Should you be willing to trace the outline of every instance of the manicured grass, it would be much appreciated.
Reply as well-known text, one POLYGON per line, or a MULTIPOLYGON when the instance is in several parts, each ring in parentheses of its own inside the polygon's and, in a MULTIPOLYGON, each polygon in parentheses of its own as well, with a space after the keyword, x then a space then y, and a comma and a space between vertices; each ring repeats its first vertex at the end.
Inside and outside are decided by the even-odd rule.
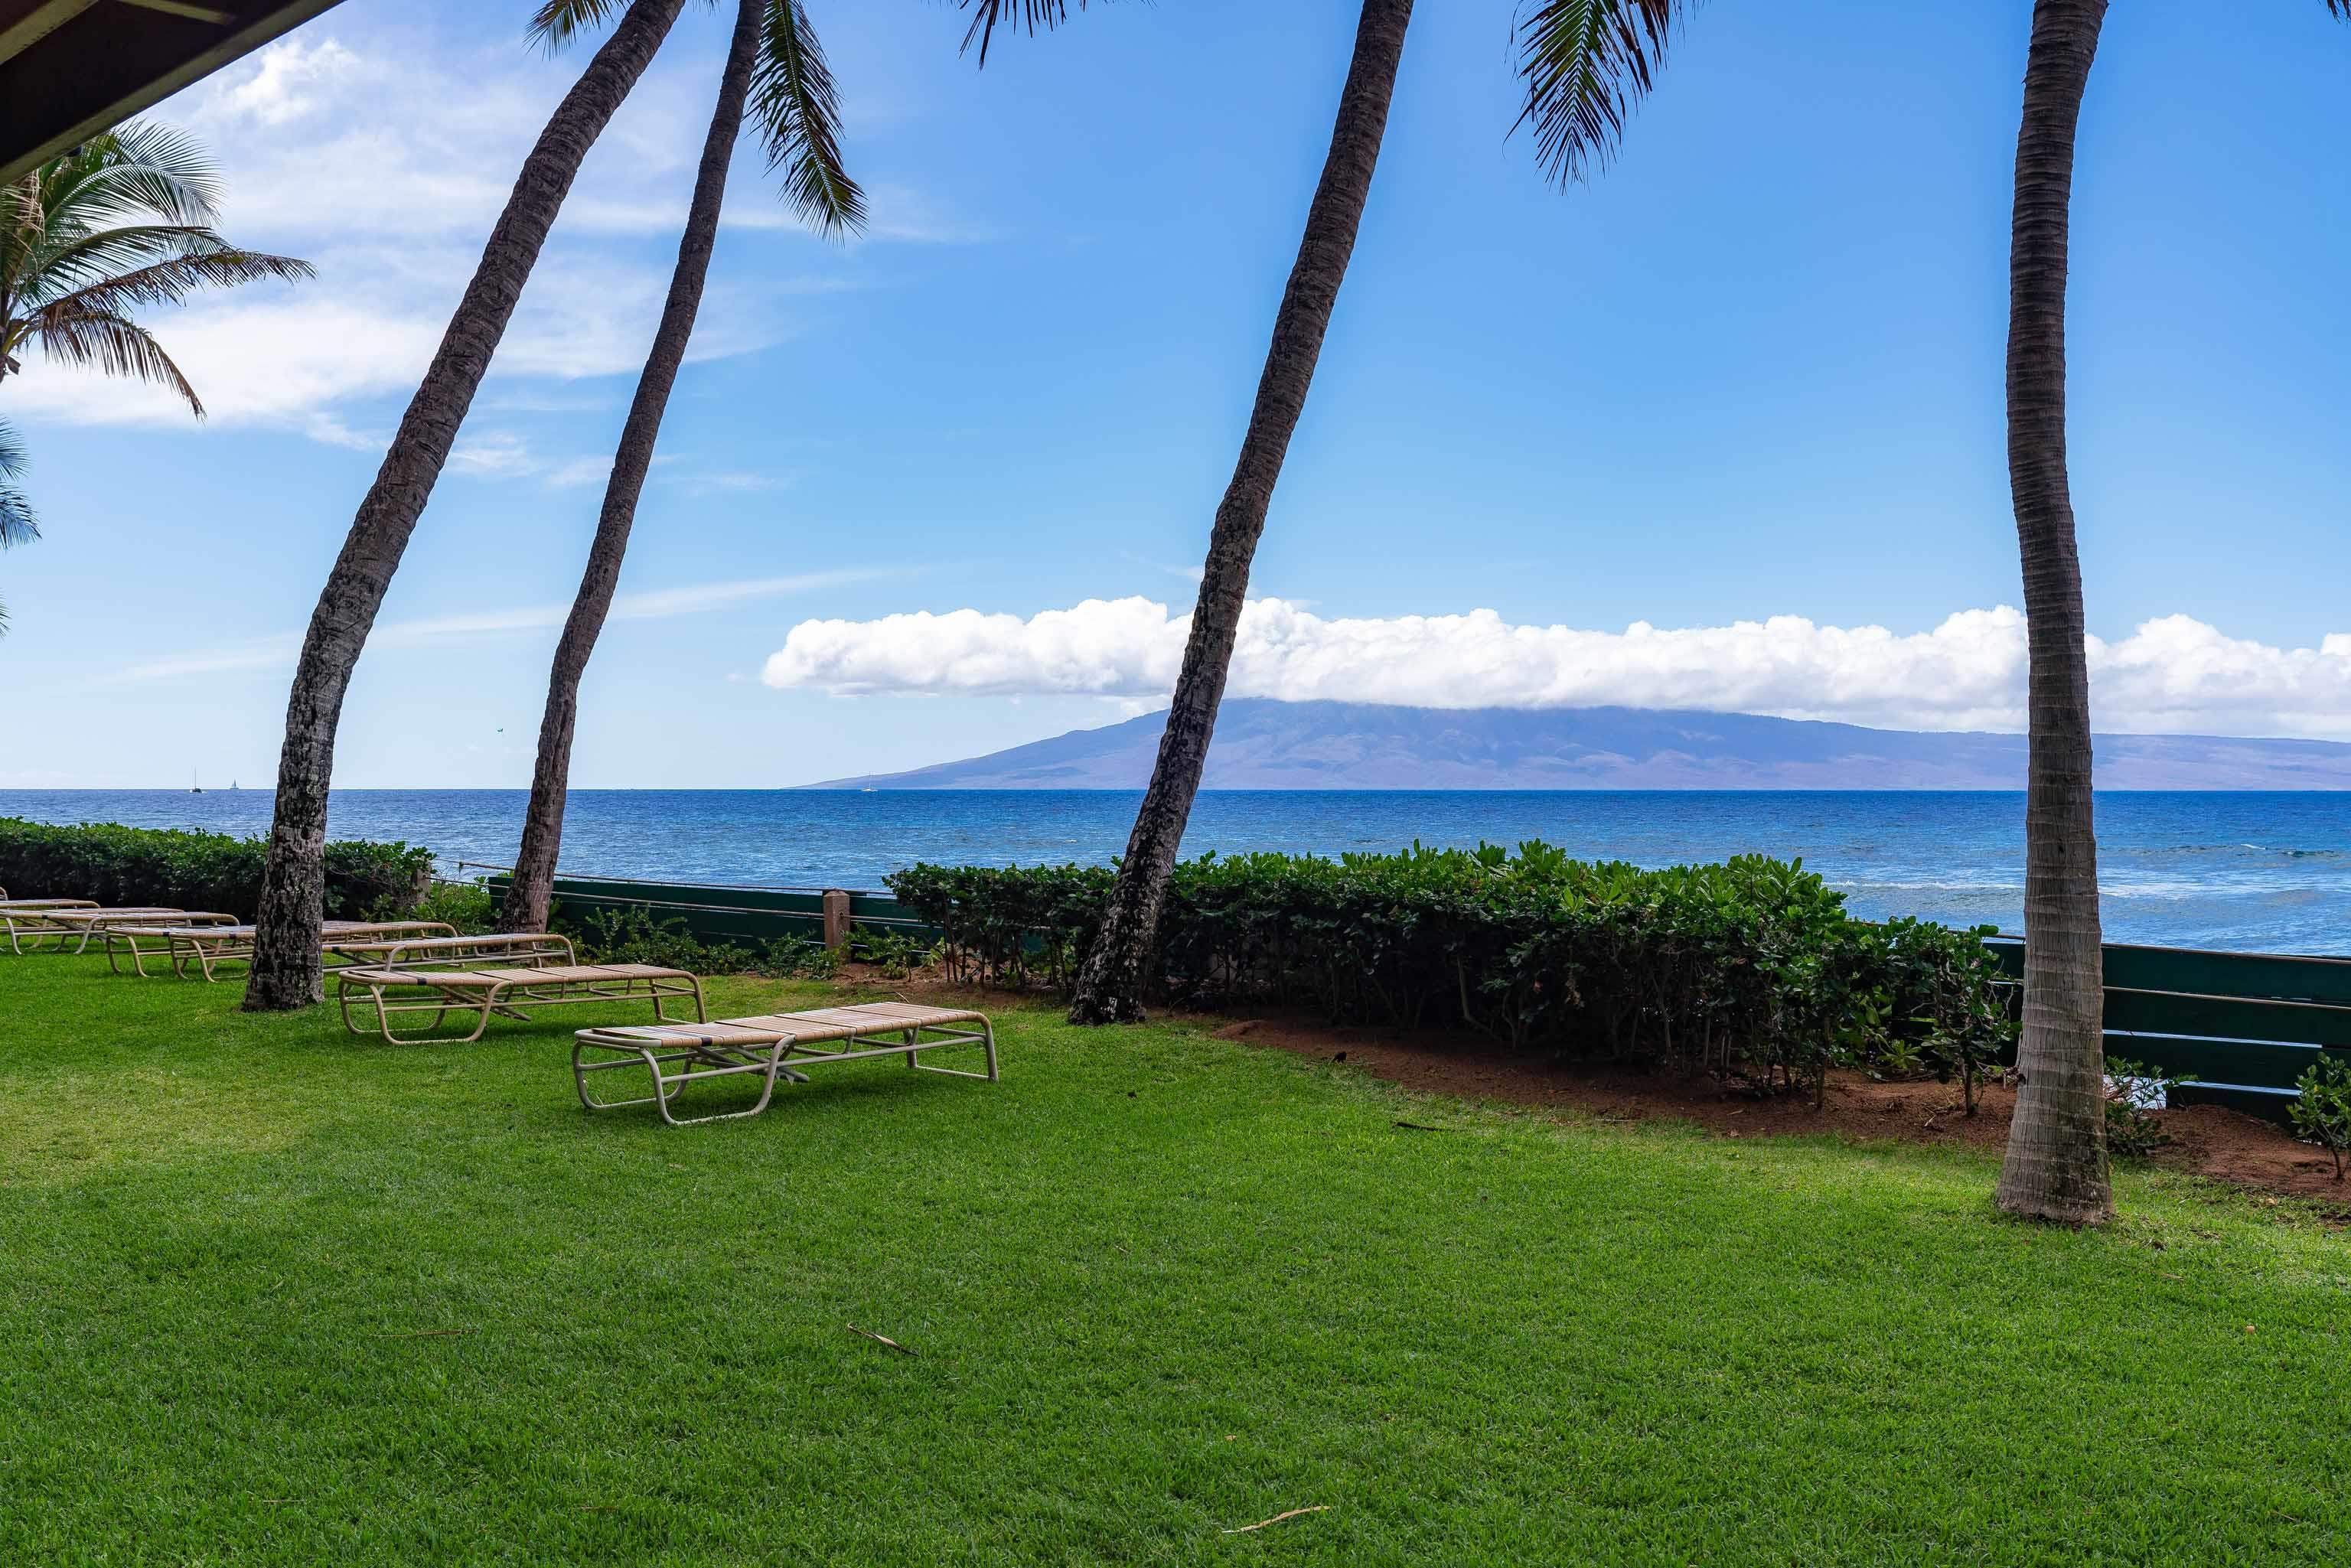
MULTIPOLYGON (((683 1131, 578 1109, 562 1061, 580 1009, 464 1047, 392 1048, 344 1036, 330 1016, 246 1018, 235 987, 113 977, 87 959, 0 960, 0 1563, 2343 1563, 2351 1528, 2351 1243, 2296 1213, 2149 1172, 2124 1176, 2125 1220, 2108 1234, 2063 1234, 1994 1219, 1990 1164, 1970 1153, 1706 1138, 1676 1127, 1583 1125, 1398 1095, 1335 1067, 1215 1040, 1187 1025, 1082 1034, 1043 1010, 1006 1009, 1000 1086, 914 1075, 888 1061, 831 1069, 756 1121, 683 1131), (1220 1531, 1317 1504, 1325 1509, 1245 1535, 1220 1531), (844 1329, 852 1322, 919 1352, 908 1357, 844 1329)), ((723 1011, 807 1004, 813 988, 720 981, 723 1011)))

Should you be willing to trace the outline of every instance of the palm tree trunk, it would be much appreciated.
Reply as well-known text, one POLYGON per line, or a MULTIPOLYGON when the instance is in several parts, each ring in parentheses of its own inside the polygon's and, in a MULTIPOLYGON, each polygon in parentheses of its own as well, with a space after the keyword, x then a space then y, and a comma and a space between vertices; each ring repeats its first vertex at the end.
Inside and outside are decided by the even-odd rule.
POLYGON ((716 243, 731 158, 743 121, 768 0, 742 0, 702 158, 667 300, 621 438, 581 584, 556 648, 520 850, 504 904, 502 925, 508 930, 536 932, 546 929, 568 796, 568 774, 581 680, 611 604, 638 506, 668 402, 695 322, 716 243))
POLYGON ((558 213, 590 146, 646 68, 682 8, 683 0, 636 0, 560 103, 527 160, 479 263, 355 519, 314 612, 292 684, 246 1008, 270 1011, 308 1006, 323 997, 319 946, 326 814, 337 726, 350 678, 405 548, 558 213))
POLYGON ((1379 154, 1413 0, 1365 0, 1330 149, 1283 298, 1235 472, 1217 511, 1184 660, 1152 776, 1096 939, 1076 987, 1071 1019, 1087 1024, 1139 1020, 1160 916, 1179 846, 1199 784, 1228 675, 1253 559, 1290 441, 1302 411, 1338 291, 1345 275, 1379 154))
POLYGON ((2029 718, 2024 1011, 2019 1058, 2020 1088, 1998 1192, 1999 1207, 2013 1214, 2071 1224, 2101 1224, 2113 1215, 2104 1131, 2102 946, 2092 794, 2093 770, 2081 580, 2066 464, 2064 322, 2070 199, 2078 117, 2108 0, 2036 0, 2017 154, 2011 252, 2011 318, 2006 366, 2010 464, 2029 625, 2029 718))

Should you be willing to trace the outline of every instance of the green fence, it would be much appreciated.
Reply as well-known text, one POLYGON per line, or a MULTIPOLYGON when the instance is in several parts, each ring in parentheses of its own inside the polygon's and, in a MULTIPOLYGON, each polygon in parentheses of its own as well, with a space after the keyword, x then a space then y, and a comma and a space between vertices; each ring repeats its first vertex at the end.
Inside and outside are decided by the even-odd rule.
MULTIPOLYGON (((2351 1051, 2351 959, 2249 954, 2110 944, 2105 949, 2106 1051, 2200 1081, 2179 1091, 2181 1103, 2214 1103, 2283 1122, 2301 1073, 2323 1051, 2351 1051)), ((823 936, 822 889, 664 883, 623 878, 559 877, 554 893, 562 914, 575 920, 599 910, 643 908, 658 919, 680 921, 701 940, 758 946, 778 937, 823 936)), ((853 923, 930 942, 942 935, 885 893, 848 889, 853 923)), ((2007 973, 2021 980, 2024 956, 2021 939, 2001 936, 1991 944, 2007 973)), ((499 874, 488 882, 495 897, 503 895, 507 879, 499 874)))
MULTIPOLYGON (((643 908, 659 921, 680 921, 701 941, 712 944, 726 942, 756 947, 785 936, 822 938, 824 889, 663 883, 628 879, 558 876, 553 886, 559 915, 577 922, 598 911, 643 908)), ((885 893, 848 889, 853 923, 925 940, 936 940, 941 934, 885 893)), ((509 879, 503 873, 487 879, 493 897, 502 899, 509 879)))
MULTIPOLYGON (((2351 1051, 2351 959, 2238 953, 2109 944, 2104 948, 2105 1052, 2199 1080, 2178 1091, 2179 1102, 2220 1103, 2275 1121, 2284 1121, 2300 1076, 2323 1051, 2351 1051)), ((2022 941, 2003 936, 1993 944, 2006 972, 2021 980, 2023 970, 2022 941)))

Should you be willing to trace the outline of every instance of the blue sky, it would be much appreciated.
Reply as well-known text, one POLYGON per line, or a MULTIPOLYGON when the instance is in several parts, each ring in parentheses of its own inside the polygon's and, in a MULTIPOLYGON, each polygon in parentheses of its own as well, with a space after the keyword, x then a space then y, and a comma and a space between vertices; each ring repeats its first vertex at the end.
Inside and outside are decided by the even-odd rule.
MULTIPOLYGON (((2010 171, 2029 5, 1704 6, 1604 176, 1564 193, 1544 184, 1512 122, 1507 3, 1431 4, 1416 18, 1370 211, 1259 559, 1235 692, 1437 702, 1708 706, 1928 727, 2015 727, 2022 642, 2000 402, 2010 171)), ((703 320, 584 703, 574 775, 581 786, 785 784, 963 756, 1144 711, 1163 693, 1343 76, 1354 13, 1343 0, 1107 5, 971 68, 940 5, 811 3, 844 92, 852 168, 873 192, 873 232, 846 247, 794 230, 746 152, 703 320)), ((44 540, 0 559, 11 713, 0 786, 122 786, 270 779, 293 641, 521 155, 579 61, 538 57, 521 37, 528 6, 355 0, 157 111, 204 138, 228 174, 231 236, 318 261, 318 282, 232 295, 152 320, 215 410, 201 427, 141 392, 34 361, 0 395, 32 443, 44 540)), ((2336 155, 2351 99, 2351 32, 2312 2, 2252 7, 2223 41, 2193 0, 2143 0, 2111 15, 2083 127, 2073 281, 2074 461, 2102 725, 2351 737, 2351 450, 2339 419, 2351 318, 2351 165, 2336 155)), ((575 585, 610 453, 667 274, 724 36, 719 17, 694 10, 591 159, 397 580, 346 710, 337 781, 350 786, 526 784, 555 624, 575 585)))

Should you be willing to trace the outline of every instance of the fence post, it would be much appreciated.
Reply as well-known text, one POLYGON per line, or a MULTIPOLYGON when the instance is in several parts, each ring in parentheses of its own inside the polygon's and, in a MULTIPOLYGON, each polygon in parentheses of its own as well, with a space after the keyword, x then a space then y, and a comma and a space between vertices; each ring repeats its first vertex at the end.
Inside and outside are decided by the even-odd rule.
POLYGON ((845 951, 850 942, 852 926, 850 894, 841 890, 826 890, 822 896, 824 943, 827 948, 839 952, 845 951))

